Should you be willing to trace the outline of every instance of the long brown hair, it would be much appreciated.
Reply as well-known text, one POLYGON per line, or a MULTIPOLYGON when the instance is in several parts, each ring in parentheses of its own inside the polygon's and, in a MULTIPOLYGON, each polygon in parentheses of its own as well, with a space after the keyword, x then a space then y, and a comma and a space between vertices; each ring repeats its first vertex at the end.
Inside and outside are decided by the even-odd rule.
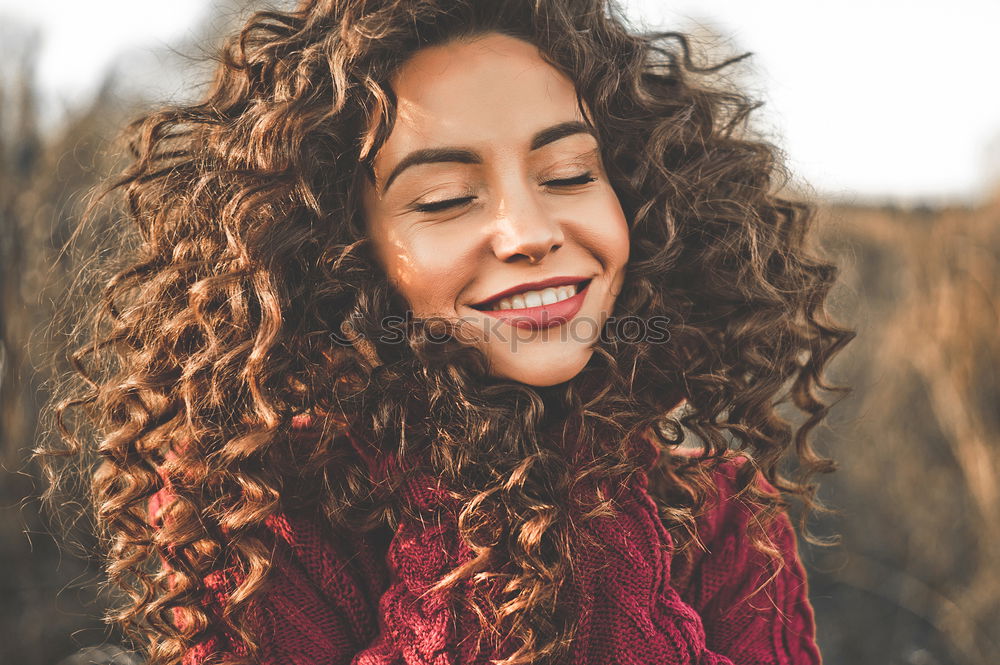
POLYGON ((203 102, 150 112, 130 126, 131 167, 107 189, 122 196, 129 242, 95 312, 83 317, 90 332, 72 354, 79 375, 52 410, 63 437, 41 451, 56 490, 75 468, 86 476, 110 580, 125 595, 113 619, 149 642, 149 664, 179 663, 185 648, 226 624, 255 647, 246 614, 267 579, 271 552, 264 520, 282 511, 307 511, 353 529, 393 528, 405 507, 395 500, 401 477, 376 484, 342 438, 348 430, 398 458, 432 466, 464 501, 459 528, 478 558, 441 582, 452 586, 500 553, 519 571, 494 609, 497 621, 521 646, 506 663, 556 661, 573 629, 554 609, 558 585, 572 558, 573 539, 564 519, 568 495, 582 476, 626 478, 643 467, 628 442, 647 435, 662 454, 649 476, 662 516, 682 550, 695 538, 694 519, 713 492, 712 468, 738 448, 753 459, 739 471, 739 486, 760 510, 759 529, 747 535, 756 548, 777 556, 764 534, 768 523, 787 502, 761 492, 751 480, 758 469, 781 492, 800 496, 809 510, 823 510, 809 477, 836 467, 810 447, 809 435, 830 408, 815 395, 823 374, 828 360, 854 336, 831 321, 823 306, 839 270, 808 245, 812 208, 779 195, 785 177, 777 151, 745 128, 753 101, 704 77, 718 69, 694 66, 687 38, 677 33, 637 34, 606 0, 304 0, 294 12, 258 11, 222 51, 214 85, 203 102), (367 246, 357 186, 394 122, 391 75, 416 49, 489 31, 515 36, 536 44, 546 60, 573 80, 600 136, 604 162, 631 227, 631 257, 614 316, 669 320, 669 340, 602 338, 588 366, 570 382, 545 390, 489 376, 480 351, 428 338, 426 326, 412 325, 395 341, 384 336, 386 317, 405 316, 405 304, 389 286, 367 246), (245 572, 223 617, 200 606, 205 577, 225 564, 245 572), (162 526, 150 526, 146 504, 169 482, 172 497, 162 526), (292 418, 310 413, 317 428, 307 446, 293 433, 292 418), (593 461, 583 470, 555 451, 569 439, 593 461), (704 448, 701 459, 670 453, 691 434, 704 448), (777 466, 791 448, 798 463, 798 480, 784 477, 777 466), (806 416, 798 427, 776 411, 788 400, 806 416), (346 321, 360 348, 338 339, 346 321))

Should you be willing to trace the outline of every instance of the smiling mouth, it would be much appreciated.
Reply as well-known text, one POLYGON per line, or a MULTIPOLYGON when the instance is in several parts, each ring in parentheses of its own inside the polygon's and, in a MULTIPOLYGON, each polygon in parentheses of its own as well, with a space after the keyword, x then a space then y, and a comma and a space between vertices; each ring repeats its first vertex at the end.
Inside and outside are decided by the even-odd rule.
POLYGON ((530 309, 554 304, 568 300, 584 290, 592 280, 588 279, 575 284, 525 291, 488 302, 469 306, 480 311, 501 311, 530 309))

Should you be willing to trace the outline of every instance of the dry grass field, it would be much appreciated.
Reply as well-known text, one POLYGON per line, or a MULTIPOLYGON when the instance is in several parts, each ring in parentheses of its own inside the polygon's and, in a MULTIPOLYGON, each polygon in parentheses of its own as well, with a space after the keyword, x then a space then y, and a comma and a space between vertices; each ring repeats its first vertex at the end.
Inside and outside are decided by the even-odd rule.
POLYGON ((843 535, 843 546, 832 550, 809 549, 812 589, 824 655, 833 663, 987 664, 995 662, 1000 648, 1000 445, 1000 335, 1000 194, 976 209, 895 209, 891 207, 825 207, 820 217, 824 242, 843 264, 844 277, 834 310, 858 329, 858 338, 833 367, 835 378, 854 387, 855 393, 836 407, 818 441, 840 464, 840 471, 824 479, 823 496, 843 512, 832 528, 843 535))
MULTIPOLYGON (((815 439, 820 450, 839 461, 840 471, 822 479, 821 499, 842 512, 812 527, 818 535, 843 537, 839 547, 799 547, 808 570, 824 660, 831 665, 992 665, 1000 652, 1000 385, 1000 190, 992 200, 976 208, 900 209, 887 206, 822 205, 817 220, 821 243, 843 266, 842 284, 834 291, 832 308, 840 321, 859 330, 857 338, 831 367, 831 381, 853 386, 855 392, 836 406, 815 439)), ((54 665, 78 648, 115 639, 99 622, 106 599, 95 591, 100 569, 61 541, 38 512, 41 481, 28 457, 39 436, 38 419, 52 381, 65 367, 50 368, 47 357, 64 332, 52 308, 93 248, 86 235, 70 254, 59 251, 81 210, 86 189, 114 167, 107 140, 133 109, 108 87, 90 106, 73 112, 58 131, 40 133, 32 84, 30 45, 6 57, 0 91, 0 664, 54 665)), ((86 545, 85 528, 76 532, 86 545)))

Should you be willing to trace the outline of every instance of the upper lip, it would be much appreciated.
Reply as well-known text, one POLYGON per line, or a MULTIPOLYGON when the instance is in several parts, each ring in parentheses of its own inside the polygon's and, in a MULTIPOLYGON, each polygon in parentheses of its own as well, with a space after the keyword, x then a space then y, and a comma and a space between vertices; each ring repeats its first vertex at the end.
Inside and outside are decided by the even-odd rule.
POLYGON ((540 281, 524 283, 497 293, 483 300, 470 305, 474 307, 487 305, 508 296, 531 290, 538 290, 550 287, 554 287, 577 284, 588 280, 590 277, 572 276, 559 276, 540 281))

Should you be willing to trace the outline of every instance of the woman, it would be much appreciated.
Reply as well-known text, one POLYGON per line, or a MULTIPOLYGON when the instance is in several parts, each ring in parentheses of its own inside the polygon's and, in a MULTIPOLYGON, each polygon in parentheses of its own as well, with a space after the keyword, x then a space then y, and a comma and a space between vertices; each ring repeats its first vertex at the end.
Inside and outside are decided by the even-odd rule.
POLYGON ((225 51, 213 89, 203 103, 157 111, 133 125, 135 161, 118 184, 139 239, 108 286, 94 338, 76 354, 88 384, 56 411, 84 408, 92 428, 65 428, 71 454, 99 456, 91 491, 112 581, 129 595, 113 618, 145 642, 150 663, 260 662, 265 663, 819 663, 812 612, 783 492, 823 511, 808 477, 835 467, 813 451, 806 437, 829 408, 813 395, 827 362, 854 334, 829 322, 822 305, 838 271, 806 248, 810 208, 775 195, 776 151, 744 135, 750 101, 702 81, 680 34, 639 35, 603 0, 305 0, 294 12, 258 12, 225 51), (800 482, 782 477, 776 465, 794 442, 800 482), (774 410, 784 397, 809 416, 797 429, 774 410), (700 455, 678 449, 688 431, 701 441, 700 455))

